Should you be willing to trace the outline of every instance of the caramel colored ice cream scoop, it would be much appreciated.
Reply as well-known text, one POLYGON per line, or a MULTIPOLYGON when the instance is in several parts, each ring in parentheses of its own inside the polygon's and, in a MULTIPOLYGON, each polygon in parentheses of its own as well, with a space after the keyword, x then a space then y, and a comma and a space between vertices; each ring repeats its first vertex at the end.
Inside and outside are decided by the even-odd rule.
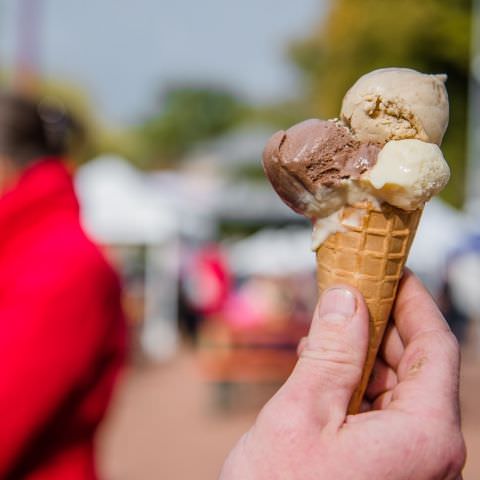
POLYGON ((351 129, 354 135, 361 141, 384 143, 390 140, 398 140, 412 138, 440 145, 448 124, 449 112, 448 95, 445 87, 446 75, 438 75, 424 74, 408 68, 383 68, 363 75, 348 91, 343 100, 341 111, 341 118, 351 129))

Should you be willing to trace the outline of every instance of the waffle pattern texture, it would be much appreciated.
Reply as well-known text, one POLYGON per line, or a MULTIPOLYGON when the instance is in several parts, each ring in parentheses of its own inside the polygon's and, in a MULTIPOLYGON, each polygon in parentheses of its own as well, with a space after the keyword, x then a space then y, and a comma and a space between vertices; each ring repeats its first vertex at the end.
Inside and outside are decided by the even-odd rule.
POLYGON ((405 211, 384 203, 380 208, 367 202, 345 207, 342 214, 342 224, 345 230, 331 234, 316 252, 318 285, 320 292, 334 284, 345 283, 356 287, 364 296, 370 316, 369 346, 361 381, 350 402, 349 413, 359 413, 361 403, 389 317, 395 298, 399 282, 418 224, 422 210, 405 211))

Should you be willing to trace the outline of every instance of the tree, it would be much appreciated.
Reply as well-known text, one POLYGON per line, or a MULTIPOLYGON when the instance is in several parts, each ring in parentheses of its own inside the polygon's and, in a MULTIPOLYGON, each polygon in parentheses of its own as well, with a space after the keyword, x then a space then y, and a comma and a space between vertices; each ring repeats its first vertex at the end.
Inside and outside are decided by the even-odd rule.
POLYGON ((162 97, 158 110, 146 121, 140 127, 138 131, 143 143, 142 156, 148 166, 171 165, 198 143, 204 140, 212 138, 228 131, 240 122, 244 113, 244 103, 230 91, 207 86, 178 86, 167 89, 162 97))
POLYGON ((461 206, 464 194, 464 181, 466 157, 467 101, 471 27, 471 0, 334 0, 326 19, 317 25, 307 37, 294 43, 290 51, 290 57, 303 73, 306 88, 305 103, 312 116, 329 118, 337 116, 343 95, 359 76, 373 69, 391 66, 405 66, 429 73, 448 73, 447 88, 451 102, 450 123, 442 148, 452 168, 452 178, 442 196, 456 206, 461 206))

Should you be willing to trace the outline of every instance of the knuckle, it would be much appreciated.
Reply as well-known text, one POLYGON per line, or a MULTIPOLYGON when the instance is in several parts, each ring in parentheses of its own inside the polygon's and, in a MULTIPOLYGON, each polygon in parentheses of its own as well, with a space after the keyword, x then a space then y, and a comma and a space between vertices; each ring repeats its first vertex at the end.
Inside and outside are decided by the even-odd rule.
POLYGON ((319 372, 321 372, 321 377, 329 386, 336 385, 346 386, 344 384, 356 383, 362 372, 362 359, 357 349, 346 341, 338 338, 330 338, 326 337, 316 348, 305 348, 301 354, 300 361, 319 372))
POLYGON ((459 356, 460 352, 460 346, 457 338, 452 331, 448 331, 445 336, 445 340, 446 346, 451 353, 457 356, 459 356))
POLYGON ((449 331, 445 331, 437 332, 435 336, 436 343, 439 347, 443 357, 450 366, 456 370, 459 366, 460 358, 460 348, 459 343, 453 332, 449 331))
POLYGON ((429 478, 457 478, 461 472, 465 464, 466 458, 466 448, 464 440, 459 428, 445 423, 438 423, 436 426, 430 423, 430 427, 426 429, 424 424, 420 422, 411 429, 409 437, 411 448, 412 460, 416 465, 416 469, 421 469, 424 473, 428 470, 430 474, 429 478), (424 462, 424 458, 428 458, 432 461, 428 463, 430 469, 425 470, 426 466, 424 462), (420 456, 418 452, 422 452, 420 456))
POLYGON ((459 428, 446 424, 436 429, 432 429, 430 437, 430 443, 432 450, 432 454, 438 458, 438 464, 441 469, 445 478, 455 478, 462 470, 466 461, 466 445, 462 434, 459 428))
POLYGON ((432 332, 433 340, 440 344, 444 348, 447 353, 454 355, 458 355, 460 350, 459 344, 457 339, 451 330, 441 330, 432 332))
POLYGON ((458 341, 454 334, 449 330, 431 330, 421 334, 409 345, 409 358, 413 358, 426 352, 435 352, 435 355, 439 355, 453 364, 459 361, 460 355, 460 349, 458 341))
POLYGON ((457 474, 462 471, 465 464, 466 460, 467 453, 466 446, 463 436, 461 434, 457 434, 454 439, 452 437, 450 444, 451 444, 450 451, 447 457, 449 466, 449 471, 453 474, 457 474))

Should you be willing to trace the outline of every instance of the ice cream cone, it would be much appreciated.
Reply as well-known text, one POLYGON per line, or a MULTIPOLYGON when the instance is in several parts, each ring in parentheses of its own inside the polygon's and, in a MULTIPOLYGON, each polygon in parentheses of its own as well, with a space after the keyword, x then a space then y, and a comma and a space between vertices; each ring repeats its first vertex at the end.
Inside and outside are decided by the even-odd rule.
POLYGON ((349 413, 358 413, 384 332, 396 294, 398 285, 408 253, 416 231, 422 210, 407 211, 393 207, 385 203, 380 207, 376 207, 369 202, 344 207, 341 217, 343 230, 332 234, 321 244, 316 253, 318 286, 321 292, 333 284, 345 283, 356 287, 363 294, 370 314, 369 345, 361 381, 353 395, 349 407, 349 413))

